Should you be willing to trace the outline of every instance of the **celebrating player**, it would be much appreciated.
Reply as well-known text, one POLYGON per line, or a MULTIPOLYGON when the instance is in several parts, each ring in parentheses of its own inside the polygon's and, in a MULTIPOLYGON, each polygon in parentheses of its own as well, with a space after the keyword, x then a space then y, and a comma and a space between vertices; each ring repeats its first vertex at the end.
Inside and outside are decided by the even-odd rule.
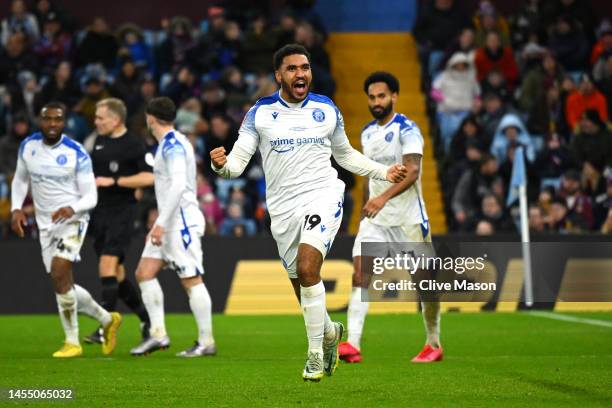
POLYGON ((258 147, 262 155, 266 182, 266 199, 271 218, 271 229, 281 258, 302 308, 308 340, 307 360, 302 375, 304 380, 319 381, 325 374, 332 375, 338 363, 337 347, 344 331, 342 324, 332 322, 327 313, 325 302, 325 290, 320 274, 322 263, 331 246, 341 222, 344 187, 330 161, 331 154, 341 166, 354 173, 392 182, 399 182, 406 176, 406 169, 401 165, 386 166, 368 159, 349 145, 340 111, 329 98, 309 92, 312 79, 310 56, 304 47, 292 44, 283 47, 276 52, 273 59, 276 80, 282 86, 279 92, 259 100, 247 113, 239 132, 239 137, 228 157, 223 147, 211 151, 211 167, 224 178, 239 177, 258 147))
POLYGON ((151 320, 150 337, 130 351, 134 355, 145 355, 157 350, 169 347, 170 341, 165 328, 163 292, 156 276, 165 265, 177 273, 189 297, 189 303, 197 324, 199 336, 194 346, 176 354, 182 357, 194 357, 216 355, 216 348, 212 331, 212 308, 210 296, 202 280, 203 270, 201 240, 204 233, 205 222, 196 198, 196 166, 194 152, 188 139, 173 128, 173 122, 176 116, 176 108, 171 99, 165 97, 151 99, 146 109, 146 122, 149 130, 159 143, 154 162, 155 190, 159 214, 148 236, 136 274, 142 294, 142 298, 151 320))
MULTIPOLYGON (((144 143, 141 139, 130 134, 125 125, 127 111, 124 103, 115 97, 98 101, 96 108, 95 123, 98 135, 91 156, 98 189, 98 203, 92 214, 90 230, 94 238, 94 248, 99 260, 99 273, 102 285, 102 306, 109 311, 114 311, 119 297, 141 320, 141 333, 143 340, 147 338, 150 325, 149 318, 138 291, 125 275, 124 260, 126 251, 129 246, 136 210, 135 189, 153 185, 154 179, 151 166, 145 162, 146 149, 144 143)), ((102 343, 101 328, 95 331, 83 340, 88 343, 102 343)))
POLYGON ((39 231, 43 262, 46 270, 50 275, 56 295, 60 318, 65 334, 65 344, 52 356, 62 358, 81 356, 82 350, 79 341, 77 311, 95 318, 103 328, 102 350, 104 354, 110 354, 116 346, 116 332, 121 322, 121 314, 109 313, 93 300, 88 291, 73 282, 72 264, 80 260, 79 254, 89 221, 88 211, 96 205, 97 197, 95 182, 90 158, 82 146, 63 134, 65 122, 65 108, 60 103, 50 103, 41 109, 41 133, 35 133, 24 140, 20 145, 16 170, 12 185, 12 229, 18 236, 23 237, 27 219, 21 208, 28 192, 28 184, 30 184, 36 215, 36 221, 39 231))
MULTIPOLYGON (((340 358, 347 362, 360 362, 362 358, 360 350, 360 343, 365 317, 368 311, 367 290, 372 275, 363 272, 370 271, 362 262, 371 263, 370 256, 362 255, 362 243, 424 243, 431 242, 429 223, 423 200, 420 179, 424 140, 416 124, 394 110, 399 91, 399 81, 388 72, 375 72, 365 80, 364 90, 368 97, 369 110, 375 119, 362 130, 361 138, 364 154, 371 159, 383 164, 403 163, 409 174, 401 183, 393 184, 386 181, 371 179, 365 185, 363 215, 353 249, 354 268, 353 279, 353 289, 348 308, 348 341, 341 344, 339 348, 340 358)), ((416 362, 429 362, 442 360, 442 350, 439 339, 439 302, 427 300, 422 302, 423 315, 427 336, 426 347, 411 361, 416 362)))

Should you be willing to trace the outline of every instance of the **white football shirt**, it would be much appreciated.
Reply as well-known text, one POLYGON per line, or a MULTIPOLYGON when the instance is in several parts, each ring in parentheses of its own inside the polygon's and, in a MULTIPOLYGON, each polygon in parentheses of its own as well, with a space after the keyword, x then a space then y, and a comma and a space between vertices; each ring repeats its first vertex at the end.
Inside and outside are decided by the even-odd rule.
MULTIPOLYGON (((204 224, 204 217, 199 207, 196 195, 196 162, 193 148, 187 137, 173 129, 160 140, 154 162, 154 183, 159 215, 155 223, 163 227, 166 231, 184 231, 188 234, 187 229, 193 227, 200 228, 203 234, 204 224)), ((191 239, 186 235, 183 239, 191 239)))
POLYGON ((36 221, 39 229, 48 229, 53 225, 51 217, 52 213, 63 207, 70 206, 75 212, 73 219, 88 217, 88 211, 97 205, 97 191, 90 157, 81 144, 62 134, 60 140, 52 147, 44 143, 42 133, 37 132, 25 139, 20 145, 16 172, 12 185, 12 210, 21 209, 30 183, 35 209, 36 221))
POLYGON ((337 172, 331 165, 330 157, 332 153, 339 165, 357 174, 386 180, 387 166, 373 162, 351 147, 344 129, 344 124, 340 111, 330 99, 321 95, 310 93, 303 101, 293 104, 283 100, 279 92, 261 99, 248 111, 239 132, 239 137, 228 157, 228 162, 222 169, 211 168, 225 178, 239 176, 256 150, 260 150, 266 182, 266 201, 271 217, 289 218, 301 206, 306 205, 327 192, 337 179, 337 172))
MULTIPOLYGON (((403 155, 412 154, 418 154, 423 155, 424 140, 417 125, 402 114, 396 113, 391 121, 383 126, 379 126, 375 120, 366 125, 361 134, 361 141, 364 154, 369 158, 384 165, 401 164, 403 160, 403 155)), ((415 224, 426 224, 428 229, 428 218, 421 192, 421 170, 417 181, 407 190, 388 201, 381 211, 371 221, 376 224, 383 226, 395 226, 415 224)), ((372 198, 379 195, 389 188, 392 184, 386 181, 370 179, 369 184, 369 197, 372 198)))

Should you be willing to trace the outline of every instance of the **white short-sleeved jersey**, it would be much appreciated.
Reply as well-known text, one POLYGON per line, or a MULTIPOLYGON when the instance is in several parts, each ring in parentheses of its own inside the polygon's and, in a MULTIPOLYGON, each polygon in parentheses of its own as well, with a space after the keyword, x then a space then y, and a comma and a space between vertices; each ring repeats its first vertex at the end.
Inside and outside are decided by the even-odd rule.
MULTIPOLYGON (((410 154, 423 154, 424 141, 420 131, 416 124, 401 114, 397 113, 390 122, 383 126, 379 126, 375 120, 371 122, 362 130, 361 139, 363 153, 369 158, 384 165, 401 164, 403 155, 410 154)), ((388 201, 381 211, 371 221, 377 225, 386 226, 396 226, 416 224, 424 225, 428 229, 428 218, 421 192, 421 171, 418 180, 404 192, 388 201)), ((369 179, 369 193, 370 198, 376 197, 392 186, 392 183, 382 180, 369 179)))
POLYGON ((160 141, 155 157, 154 165, 155 191, 159 214, 155 224, 164 227, 165 231, 185 231, 184 241, 188 245, 192 239, 189 234, 189 229, 194 227, 204 233, 204 217, 199 207, 196 195, 196 163, 193 148, 187 137, 177 131, 173 130, 164 136, 160 141))
POLYGON ((27 190, 27 183, 30 183, 32 196, 34 203, 38 228, 42 230, 50 228, 53 224, 51 218, 52 213, 63 207, 69 206, 73 208, 75 212, 73 219, 88 218, 88 211, 95 206, 97 199, 94 176, 90 157, 81 144, 62 134, 60 141, 52 146, 45 144, 41 133, 34 133, 22 142, 19 149, 16 173, 13 183, 13 189, 12 210, 21 209, 27 190))

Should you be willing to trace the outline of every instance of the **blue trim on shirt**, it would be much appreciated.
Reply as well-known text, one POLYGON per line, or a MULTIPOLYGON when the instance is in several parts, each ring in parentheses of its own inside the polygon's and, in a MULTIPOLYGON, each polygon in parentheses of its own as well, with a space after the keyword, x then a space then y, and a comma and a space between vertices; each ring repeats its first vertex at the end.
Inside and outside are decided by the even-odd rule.
POLYGON ((23 160, 23 152, 27 143, 31 141, 42 140, 43 136, 41 132, 35 132, 22 141, 19 148, 18 153, 22 158, 23 160))
POLYGON ((85 171, 89 171, 91 168, 91 161, 89 156, 84 149, 82 145, 63 134, 61 140, 58 145, 63 145, 68 147, 76 151, 77 157, 77 164, 76 168, 77 172, 85 171))
POLYGON ((363 128, 361 132, 363 133, 365 130, 374 125, 377 123, 377 120, 372 120, 372 121, 366 124, 363 128))
POLYGON ((185 155, 186 152, 185 149, 181 143, 175 136, 174 131, 170 131, 164 136, 163 141, 162 152, 162 156, 165 160, 169 154, 178 154, 185 155))

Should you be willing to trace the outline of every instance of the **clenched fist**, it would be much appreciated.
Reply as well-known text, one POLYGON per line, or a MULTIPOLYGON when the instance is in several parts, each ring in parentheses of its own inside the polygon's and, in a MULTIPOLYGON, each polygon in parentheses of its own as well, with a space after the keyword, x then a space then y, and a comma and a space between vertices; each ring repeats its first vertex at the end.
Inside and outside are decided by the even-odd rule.
POLYGON ((408 174, 407 168, 403 165, 397 164, 393 164, 395 165, 390 166, 387 172, 387 181, 394 183, 398 183, 405 179, 408 174))
POLYGON ((226 151, 224 147, 220 147, 212 150, 210 153, 211 160, 214 167, 218 169, 222 168, 227 162, 227 160, 226 151))

